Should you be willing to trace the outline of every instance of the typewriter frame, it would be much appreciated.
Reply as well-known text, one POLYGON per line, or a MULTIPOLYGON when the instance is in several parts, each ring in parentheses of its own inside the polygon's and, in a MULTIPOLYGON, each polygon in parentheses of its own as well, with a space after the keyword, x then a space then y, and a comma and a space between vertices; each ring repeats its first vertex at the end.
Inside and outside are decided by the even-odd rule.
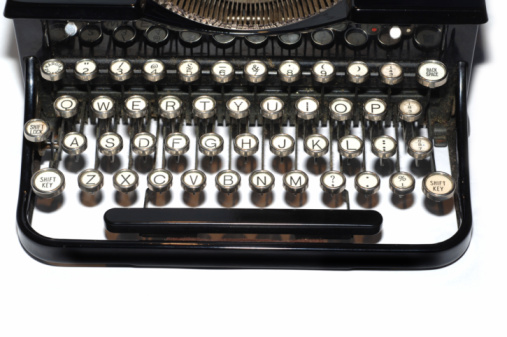
MULTIPOLYGON (((351 269, 426 269, 443 267, 456 261, 464 254, 470 242, 472 233, 472 216, 468 161, 468 137, 467 90, 472 59, 464 59, 463 55, 454 55, 453 63, 457 65, 456 117, 457 191, 454 198, 459 227, 456 233, 450 239, 434 244, 404 245, 394 244, 309 243, 246 243, 210 242, 195 244, 171 244, 166 242, 146 241, 71 240, 48 238, 36 232, 31 226, 30 214, 34 206, 34 195, 30 183, 33 165, 37 155, 27 140, 23 140, 20 188, 17 214, 19 239, 23 247, 32 257, 45 263, 69 265, 80 264, 100 266, 190 267, 197 268, 244 268, 351 269)), ((37 101, 38 61, 33 55, 25 58, 23 67, 25 74, 25 121, 35 117, 37 101)))

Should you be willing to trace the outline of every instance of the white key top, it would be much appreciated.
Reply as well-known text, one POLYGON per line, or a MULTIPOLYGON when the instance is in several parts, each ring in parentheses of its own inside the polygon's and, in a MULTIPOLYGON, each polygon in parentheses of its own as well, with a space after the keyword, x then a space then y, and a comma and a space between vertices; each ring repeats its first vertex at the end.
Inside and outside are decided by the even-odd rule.
POLYGON ((150 155, 155 152, 156 137, 152 134, 148 132, 142 132, 137 134, 133 137, 132 146, 132 151, 136 154, 140 156, 146 156, 150 155))
POLYGON ((448 77, 447 68, 442 62, 434 60, 430 60, 421 63, 418 68, 417 73, 417 81, 422 85, 429 88, 436 88, 444 85, 447 81, 448 77))
POLYGON ((302 171, 298 170, 294 170, 287 173, 283 175, 283 183, 284 187, 287 192, 296 194, 303 193, 307 189, 308 185, 308 177, 306 173, 302 171))
POLYGON ((84 152, 87 148, 87 140, 86 136, 78 132, 70 132, 65 135, 62 143, 62 147, 65 152, 70 155, 78 155, 84 152))
POLYGON ((149 173, 147 179, 149 191, 150 190, 157 193, 163 193, 169 190, 172 185, 173 176, 172 176, 171 172, 165 169, 154 169, 149 173))
POLYGON ((94 169, 88 169, 81 172, 78 176, 78 185, 81 190, 86 193, 94 194, 100 191, 104 184, 104 178, 103 174, 99 171, 94 169))
POLYGON ((152 82, 157 82, 161 80, 165 77, 166 73, 166 68, 163 62, 159 60, 155 59, 150 59, 145 62, 142 68, 142 73, 144 78, 149 81, 152 82))
POLYGON ((316 99, 312 97, 303 97, 299 99, 298 99, 295 104, 296 109, 298 118, 304 119, 305 120, 309 120, 313 119, 318 115, 319 107, 319 101, 316 99))
POLYGON ((320 185, 324 192, 332 194, 339 194, 343 192, 345 188, 346 184, 346 178, 341 172, 337 171, 328 171, 323 173, 320 180, 320 185))
POLYGON ((62 61, 55 59, 51 59, 43 62, 41 66, 41 75, 44 79, 48 81, 55 82, 60 80, 64 78, 65 74, 65 65, 62 61))
POLYGON ((64 95, 59 97, 55 100, 54 105, 55 114, 59 117, 66 118, 70 118, 76 115, 78 111, 78 105, 79 103, 77 99, 72 96, 68 95, 64 95))
POLYGON ((250 175, 249 180, 249 184, 251 188, 254 192, 261 193, 261 194, 270 192, 274 186, 275 179, 272 173, 266 170, 256 170, 250 175))
POLYGON ((399 109, 400 117, 403 121, 410 122, 414 122, 418 120, 421 116, 423 111, 422 108, 421 104, 417 101, 412 99, 406 99, 399 104, 399 109))
POLYGON ((324 136, 320 134, 314 134, 307 136, 304 142, 304 151, 309 155, 315 158, 319 158, 325 155, 328 151, 329 147, 329 143, 328 139, 324 136))
POLYGON ((49 138, 51 131, 48 123, 43 120, 39 119, 31 119, 25 123, 24 128, 24 136, 28 141, 38 143, 43 142, 49 138))
POLYGON ((221 84, 225 84, 228 83, 234 79, 235 74, 234 67, 231 63, 227 61, 221 60, 222 61, 218 61, 212 65, 211 72, 212 77, 214 81, 221 84))
POLYGON ((159 105, 159 113, 161 117, 169 119, 173 119, 179 117, 182 112, 182 101, 178 97, 169 95, 171 96, 166 96, 161 98, 158 103, 159 105))
POLYGON ((396 153, 397 149, 397 141, 393 138, 387 135, 383 135, 374 139, 372 143, 372 151, 375 155, 381 159, 386 159, 392 157, 396 153))
POLYGON ((249 100, 244 97, 240 96, 237 96, 232 98, 226 103, 227 111, 228 112, 230 117, 235 119, 239 119, 247 117, 249 114, 250 103, 249 100))
POLYGON ((230 170, 226 170, 219 172, 216 176, 215 180, 216 186, 219 191, 223 193, 227 193, 228 194, 237 192, 240 186, 241 181, 241 177, 236 171, 230 170))
POLYGON ((254 155, 258 150, 259 146, 259 142, 258 138, 254 135, 250 133, 244 133, 237 136, 234 141, 234 148, 235 152, 244 157, 248 157, 254 155))
POLYGON ((128 117, 136 119, 138 118, 142 118, 146 116, 149 110, 149 102, 143 97, 139 95, 133 95, 126 99, 124 104, 126 113, 128 117))
POLYGON ((325 84, 330 82, 335 78, 336 74, 335 66, 329 61, 323 60, 315 63, 312 68, 312 76, 313 78, 316 82, 325 84))
POLYGON ((244 68, 244 75, 247 81, 254 84, 260 83, 266 80, 266 79, 268 75, 268 69, 265 63, 261 61, 257 60, 255 60, 247 63, 244 68))
POLYGON ((74 73, 77 79, 78 79, 85 82, 90 81, 94 79, 98 76, 99 72, 98 66, 96 62, 90 59, 84 59, 79 61, 75 63, 74 73))
POLYGON ((403 69, 399 64, 390 62, 385 64, 381 67, 379 72, 380 76, 382 82, 388 85, 395 85, 400 83, 403 79, 403 69))
POLYGON ((367 195, 372 195, 377 193, 380 189, 380 182, 381 182, 380 178, 376 173, 372 172, 364 171, 356 175, 355 182, 355 187, 358 192, 367 195))
POLYGON ((139 182, 139 178, 138 174, 134 171, 129 169, 123 169, 116 172, 113 176, 113 184, 115 189, 119 192, 123 193, 127 193, 135 191, 138 186, 139 182))
POLYGON ((415 188, 415 180, 413 176, 409 173, 403 172, 396 172, 391 176, 389 181, 390 183, 390 188, 393 193, 401 197, 412 193, 415 188))
POLYGON ((91 105, 92 110, 97 118, 102 119, 106 119, 111 118, 114 116, 115 112, 114 110, 115 102, 113 99, 108 96, 98 96, 92 100, 91 105))
POLYGON ((223 138, 219 134, 213 133, 208 133, 201 136, 199 140, 199 148, 200 152, 204 154, 205 156, 212 157, 216 156, 222 152, 224 143, 223 138))
POLYGON ((364 62, 359 61, 355 61, 350 63, 347 67, 347 79, 352 83, 357 84, 361 84, 365 82, 368 80, 370 73, 368 65, 364 62))
POLYGON ((213 117, 216 113, 216 102, 212 97, 208 96, 200 96, 195 99, 192 104, 193 110, 194 115, 199 118, 203 119, 207 119, 213 117))
POLYGON ((379 121, 383 120, 387 112, 387 104, 381 99, 376 98, 372 98, 365 102, 364 107, 364 115, 367 120, 374 121, 379 121))
POLYGON ((273 136, 270 140, 270 149, 272 153, 279 157, 286 157, 291 154, 294 150, 295 145, 295 141, 293 137, 287 134, 278 134, 273 136))
POLYGON ((65 178, 63 174, 58 170, 53 168, 45 168, 36 172, 32 177, 31 181, 31 185, 33 190, 36 195, 42 198, 54 198, 62 194, 65 187, 65 178))
POLYGON ((201 74, 201 69, 200 64, 196 61, 191 59, 187 59, 180 62, 177 67, 179 79, 184 82, 189 83, 195 82, 196 81, 200 78, 201 74))
POLYGON ((284 60, 280 65, 278 69, 278 75, 281 81, 285 82, 286 83, 293 83, 297 81, 301 78, 301 74, 302 74, 300 65, 297 61, 293 60, 284 60))
POLYGON ((344 121, 348 120, 352 117, 353 103, 349 100, 345 98, 337 98, 330 103, 329 107, 330 113, 330 117, 335 120, 340 121, 344 121))
POLYGON ((182 187, 185 191, 194 194, 203 191, 206 185, 206 175, 202 171, 198 170, 190 170, 183 173, 181 177, 181 183, 182 187))
POLYGON ((100 153, 106 156, 112 157, 119 153, 123 148, 123 141, 121 136, 116 133, 112 132, 107 132, 102 135, 99 139, 99 143, 98 145, 100 153))
POLYGON ((111 77, 115 80, 119 82, 122 82, 127 80, 131 78, 133 74, 133 69, 131 64, 128 60, 122 59, 118 59, 113 61, 112 61, 109 68, 109 73, 111 77))
POLYGON ((166 138, 164 143, 164 147, 165 151, 174 156, 180 156, 188 152, 190 145, 190 140, 188 136, 182 133, 170 133, 166 138))
POLYGON ((438 202, 444 201, 453 197, 456 188, 454 180, 449 174, 442 172, 434 172, 424 177, 422 189, 425 196, 431 200, 438 202))
POLYGON ((348 135, 340 138, 339 143, 339 151, 342 156, 349 159, 358 157, 362 153, 364 145, 363 141, 358 137, 354 135, 348 135))
POLYGON ((275 120, 280 118, 283 116, 284 108, 284 102, 280 98, 274 97, 269 97, 264 99, 261 103, 261 113, 264 119, 265 118, 271 120, 275 120))
POLYGON ((427 158, 432 153, 433 147, 431 140, 425 137, 416 137, 411 140, 410 139, 408 150, 409 155, 410 155, 417 160, 421 160, 427 158))

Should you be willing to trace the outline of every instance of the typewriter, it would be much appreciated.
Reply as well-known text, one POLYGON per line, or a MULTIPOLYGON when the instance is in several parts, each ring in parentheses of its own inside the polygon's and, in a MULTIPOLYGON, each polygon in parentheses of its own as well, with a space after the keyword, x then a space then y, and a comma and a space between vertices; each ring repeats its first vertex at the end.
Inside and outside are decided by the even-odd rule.
POLYGON ((20 192, 17 214, 19 240, 27 252, 36 259, 49 264, 70 265, 230 268, 368 269, 426 269, 447 266, 464 254, 471 238, 472 224, 468 163, 467 92, 479 26, 488 20, 484 0, 317 0, 74 0, 7 0, 5 16, 13 19, 26 83, 20 192))

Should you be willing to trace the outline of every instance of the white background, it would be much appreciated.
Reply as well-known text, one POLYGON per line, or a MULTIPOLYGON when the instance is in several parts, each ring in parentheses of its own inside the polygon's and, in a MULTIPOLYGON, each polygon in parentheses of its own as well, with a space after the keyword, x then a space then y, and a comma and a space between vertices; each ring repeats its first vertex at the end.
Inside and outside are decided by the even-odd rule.
POLYGON ((0 245, 0 336, 7 336, 326 336, 506 336, 507 267, 507 232, 505 184, 507 109, 505 104, 507 71, 505 24, 507 20, 507 2, 500 0, 488 0, 490 21, 481 31, 482 50, 474 74, 469 107, 471 128, 471 170, 475 230, 469 251, 456 263, 441 270, 410 272, 354 271, 206 270, 110 268, 73 268, 48 266, 35 261, 24 252, 17 239, 15 212, 17 199, 22 130, 23 90, 12 24, 8 19, 0 19, 0 104, 2 148, 0 195, 1 202, 0 245))

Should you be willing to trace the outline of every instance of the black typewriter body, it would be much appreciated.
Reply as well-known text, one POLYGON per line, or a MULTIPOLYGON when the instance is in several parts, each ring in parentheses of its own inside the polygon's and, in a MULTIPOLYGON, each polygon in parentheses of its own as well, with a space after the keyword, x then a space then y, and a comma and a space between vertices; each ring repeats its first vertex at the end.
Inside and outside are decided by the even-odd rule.
POLYGON ((469 181, 467 96, 478 28, 488 20, 484 1, 375 1, 371 0, 341 1, 164 1, 22 1, 8 0, 4 14, 14 22, 26 86, 25 121, 47 125, 47 137, 43 139, 25 129, 18 208, 18 233, 22 245, 32 257, 50 264, 124 266, 219 268, 391 269, 426 269, 443 267, 459 259, 467 249, 473 232, 469 181), (78 177, 86 168, 101 172, 104 186, 78 186, 78 177), (100 141, 106 133, 116 133, 122 140, 124 149, 111 155, 100 141), (87 149, 82 153, 64 142, 69 132, 86 135, 87 149), (114 105, 108 117, 98 116, 93 101, 99 97, 108 97, 114 105), (293 150, 283 154, 274 139, 282 134, 293 140, 293 150), (169 136, 188 137, 187 149, 170 148, 169 136), (76 75, 77 64, 96 64, 94 76, 76 75), (44 76, 44 66, 53 66, 63 64, 61 77, 44 76), (159 183, 146 181, 153 170, 161 170, 169 182, 159 183), (141 132, 154 141, 149 152, 135 141, 141 132), (37 184, 37 176, 42 184, 61 179, 58 192, 37 184), (229 77, 224 73, 214 71, 218 61, 233 69, 229 77), (247 112, 235 117, 232 105, 249 104, 247 112), (421 154, 409 144, 416 139, 430 150, 421 154), (241 147, 240 139, 256 142, 257 148, 241 147), (152 67, 163 67, 162 73, 143 70, 148 61, 152 67), (65 176, 36 175, 46 168, 65 176), (298 74, 280 70, 283 64, 297 68, 298 74), (270 178, 264 171, 270 172, 275 185, 263 186, 270 178), (204 176, 204 186, 191 184, 204 176), (124 61, 129 62, 129 76, 125 75, 124 61), (403 189, 407 180, 416 188, 403 189), (175 103, 179 105, 177 116, 172 113, 175 103), (398 240, 399 231, 410 238, 398 240), (415 118, 410 103, 418 107, 415 118), (333 185, 343 176, 343 186, 333 185), (78 227, 79 236, 72 232, 72 226, 78 227), (355 140, 360 146, 347 148, 355 140), (375 179, 372 186, 363 179, 375 179), (431 235, 444 228, 444 234, 431 235))

